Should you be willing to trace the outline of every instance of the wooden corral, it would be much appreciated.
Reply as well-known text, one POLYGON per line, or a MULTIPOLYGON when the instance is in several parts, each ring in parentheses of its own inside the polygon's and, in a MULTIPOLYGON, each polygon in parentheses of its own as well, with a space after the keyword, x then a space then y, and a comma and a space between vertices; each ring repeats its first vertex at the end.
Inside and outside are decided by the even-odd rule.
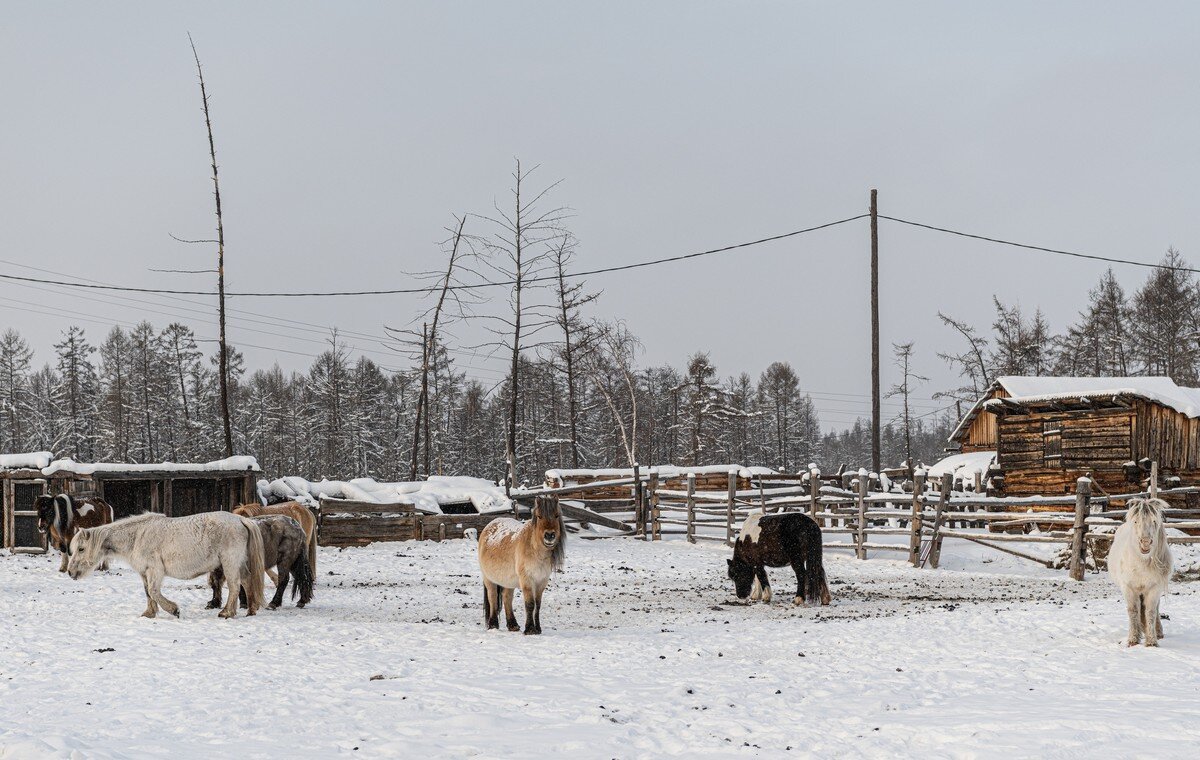
POLYGON ((53 463, 44 469, 24 468, 0 469, 0 494, 3 498, 2 546, 11 550, 45 551, 44 539, 37 531, 33 502, 38 495, 67 493, 78 496, 97 495, 112 504, 117 519, 148 511, 174 516, 183 516, 207 511, 228 510, 237 505, 255 500, 255 484, 260 471, 256 464, 243 468, 196 468, 167 464, 159 466, 107 464, 95 467, 76 463, 61 467, 53 463))
POLYGON ((319 545, 336 547, 363 546, 376 542, 418 540, 438 540, 462 538, 468 529, 480 530, 493 520, 510 514, 502 512, 483 514, 428 514, 417 511, 411 504, 390 504, 323 498, 320 503, 318 535, 319 545))

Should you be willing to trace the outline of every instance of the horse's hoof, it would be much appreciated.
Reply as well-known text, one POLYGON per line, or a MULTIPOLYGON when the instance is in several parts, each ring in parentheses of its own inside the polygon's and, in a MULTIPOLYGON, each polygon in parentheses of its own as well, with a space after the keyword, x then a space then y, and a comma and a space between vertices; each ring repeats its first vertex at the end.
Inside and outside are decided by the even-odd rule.
POLYGON ((220 602, 210 602, 206 605, 206 609, 216 609, 222 606, 220 602))
POLYGON ((509 624, 506 629, 511 632, 515 632, 521 630, 520 625, 518 624, 509 624))
POLYGON ((295 607, 302 609, 306 606, 306 602, 298 602, 295 607))
POLYGON ((540 631, 533 629, 527 629, 524 631, 524 635, 536 635, 540 634, 540 631))
POLYGON ((222 610, 218 615, 219 618, 230 619, 234 618, 236 614, 235 612, 229 612, 222 610))
POLYGON ((277 610, 280 605, 277 603, 273 602, 267 605, 267 610, 277 610))
POLYGON ((155 613, 154 613, 147 611, 142 613, 141 617, 152 619, 156 617, 155 613))
POLYGON ((172 610, 168 610, 168 611, 173 617, 178 618, 180 617, 180 613, 177 607, 176 609, 172 610))

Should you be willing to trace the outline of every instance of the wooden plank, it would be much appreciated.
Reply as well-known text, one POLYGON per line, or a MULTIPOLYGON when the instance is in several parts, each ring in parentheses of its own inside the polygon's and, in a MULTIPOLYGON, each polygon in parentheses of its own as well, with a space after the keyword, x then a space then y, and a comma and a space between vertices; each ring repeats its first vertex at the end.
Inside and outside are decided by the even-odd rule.
POLYGON ((629 525, 598 513, 584 507, 564 501, 560 501, 559 506, 564 516, 569 517, 580 522, 594 523, 595 524, 629 533, 633 532, 629 525))

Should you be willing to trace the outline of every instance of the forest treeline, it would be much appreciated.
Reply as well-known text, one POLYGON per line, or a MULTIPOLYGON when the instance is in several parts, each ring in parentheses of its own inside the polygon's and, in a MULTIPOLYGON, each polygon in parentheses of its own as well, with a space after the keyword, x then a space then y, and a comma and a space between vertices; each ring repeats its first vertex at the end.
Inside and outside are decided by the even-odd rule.
MULTIPOLYGON (((546 468, 627 466, 631 463, 756 464, 794 471, 816 461, 824 470, 870 462, 870 425, 866 418, 841 431, 824 430, 812 400, 788 361, 775 361, 759 374, 722 374, 703 350, 681 365, 642 366, 640 344, 625 323, 595 318, 597 295, 571 274, 576 242, 564 225, 569 215, 561 208, 541 210, 552 187, 529 190, 529 173, 518 165, 513 175, 512 202, 488 215, 455 216, 443 252, 444 265, 423 275, 429 283, 427 303, 407 328, 388 331, 388 345, 409 367, 389 370, 366 356, 354 356, 335 331, 306 372, 248 367, 235 346, 228 349, 230 419, 236 452, 254 455, 268 475, 398 480, 442 473, 539 482, 546 468), (462 371, 457 356, 481 351, 506 357, 503 381, 490 386, 462 371), (489 337, 484 345, 457 346, 453 326, 469 320, 481 324, 489 337), (495 286, 506 297, 486 299, 478 285, 495 286)), ((176 322, 161 329, 143 321, 130 329, 115 326, 95 345, 80 326, 65 329, 50 361, 37 365, 33 350, 15 329, 0 334, 0 452, 47 450, 84 461, 203 461, 222 457, 225 448, 216 352, 204 353, 190 327, 176 322)), ((916 394, 930 398, 920 366, 936 360, 908 343, 897 345, 882 441, 884 463, 897 465, 909 457, 929 463, 943 456, 948 434, 962 409, 1002 375, 1167 375, 1184 385, 1197 385, 1200 374, 1200 289, 1181 254, 1172 250, 1130 296, 1109 269, 1090 292, 1077 320, 1056 334, 1038 308, 1031 313, 995 299, 995 320, 984 330, 943 313, 948 350, 936 354, 960 374, 961 384, 935 394, 944 407, 911 404, 916 394)))

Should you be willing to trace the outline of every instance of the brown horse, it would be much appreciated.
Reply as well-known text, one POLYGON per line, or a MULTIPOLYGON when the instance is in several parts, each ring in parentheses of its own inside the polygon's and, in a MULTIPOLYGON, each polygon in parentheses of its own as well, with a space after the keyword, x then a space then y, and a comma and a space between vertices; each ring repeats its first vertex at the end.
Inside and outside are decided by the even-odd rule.
POLYGON ((562 569, 565 558, 565 527, 557 499, 538 497, 532 512, 532 519, 525 523, 509 518, 500 518, 489 523, 479 535, 478 556, 484 587, 484 610, 487 629, 498 628, 499 597, 503 598, 508 630, 515 631, 520 629, 513 611, 513 594, 516 587, 521 588, 526 611, 525 635, 541 634, 540 611, 543 592, 553 572, 562 569))
MULTIPOLYGON (((291 501, 267 506, 257 503, 251 503, 238 506, 231 511, 235 514, 246 517, 257 517, 267 515, 283 515, 294 518, 304 531, 307 541, 308 564, 313 576, 316 572, 317 534, 315 517, 307 507, 295 501, 291 501)), ((272 582, 278 584, 278 575, 272 570, 268 568, 267 573, 271 578, 272 582)))
MULTIPOLYGON (((70 543, 77 529, 95 527, 113 522, 114 518, 113 507, 99 497, 89 497, 77 498, 65 493, 55 496, 43 495, 35 498, 35 509, 38 515, 38 531, 47 536, 49 543, 60 551, 62 556, 59 572, 66 572, 70 550, 70 543)), ((107 569, 106 562, 101 569, 107 569)))

